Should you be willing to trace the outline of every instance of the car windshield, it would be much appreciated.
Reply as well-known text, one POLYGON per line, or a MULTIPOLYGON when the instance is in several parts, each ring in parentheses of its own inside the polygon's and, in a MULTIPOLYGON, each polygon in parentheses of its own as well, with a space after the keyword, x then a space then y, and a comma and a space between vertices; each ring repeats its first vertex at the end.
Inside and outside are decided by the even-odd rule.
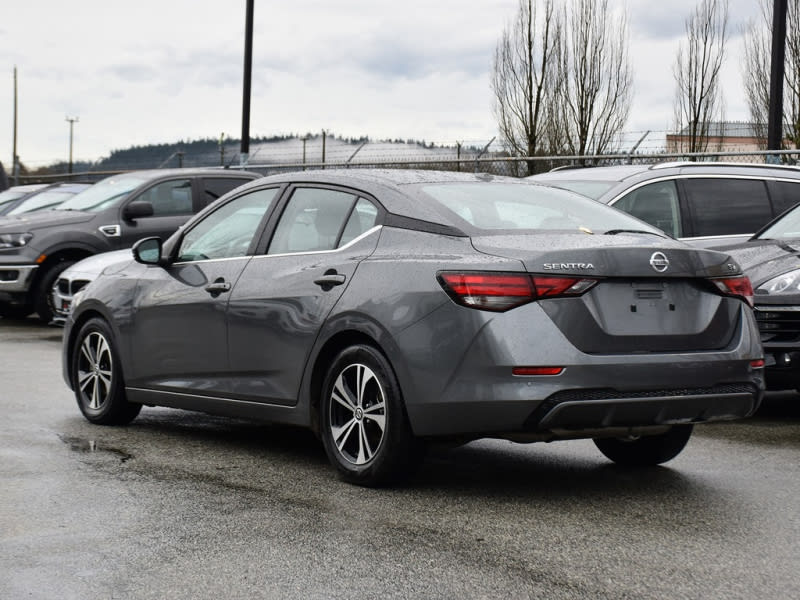
POLYGON ((612 181, 599 181, 577 180, 547 180, 546 184, 578 193, 596 200, 600 198, 603 194, 618 182, 612 181))
POLYGON ((462 226, 464 222, 479 230, 578 230, 597 233, 628 231, 640 231, 663 236, 663 232, 622 212, 590 199, 564 190, 541 185, 493 182, 482 183, 437 184, 424 186, 423 191, 435 199, 437 203, 455 217, 455 223, 462 226))
POLYGON ((55 190, 43 192, 32 196, 24 200, 7 214, 12 215, 24 213, 53 208, 75 195, 73 193, 55 190))
POLYGON ((800 209, 799 205, 785 214, 759 234, 755 239, 800 239, 800 209))
POLYGON ((124 174, 126 175, 113 176, 100 181, 84 191, 77 194, 62 204, 56 207, 56 210, 69 210, 93 212, 100 212, 108 208, 118 205, 129 193, 148 179, 134 174, 124 174))
POLYGON ((30 192, 29 191, 7 190, 0 193, 0 208, 10 202, 14 201, 30 192))

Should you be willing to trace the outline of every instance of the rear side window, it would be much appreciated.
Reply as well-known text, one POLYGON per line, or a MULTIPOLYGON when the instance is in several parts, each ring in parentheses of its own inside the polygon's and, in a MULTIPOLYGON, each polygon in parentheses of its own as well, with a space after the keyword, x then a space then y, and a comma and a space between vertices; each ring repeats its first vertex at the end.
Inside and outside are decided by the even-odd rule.
POLYGON ((675 181, 669 180, 645 185, 629 193, 613 204, 614 208, 624 211, 660 229, 673 237, 680 237, 682 233, 678 195, 675 181))
POLYGON ((298 188, 292 195, 277 225, 267 254, 276 254, 332 250, 337 247, 356 200, 354 195, 342 191, 314 188, 298 188))
POLYGON ((217 178, 203 178, 203 207, 217 199, 232 190, 248 182, 249 180, 238 178, 229 178, 219 177, 217 178))
POLYGON ((800 200, 800 182, 796 183, 783 181, 774 181, 770 183, 770 191, 776 216, 781 214, 790 208, 796 205, 800 200))
POLYGON ((755 232, 772 219, 772 212, 764 181, 757 180, 710 178, 694 178, 682 180, 694 230, 693 236, 710 236, 743 234, 755 232))

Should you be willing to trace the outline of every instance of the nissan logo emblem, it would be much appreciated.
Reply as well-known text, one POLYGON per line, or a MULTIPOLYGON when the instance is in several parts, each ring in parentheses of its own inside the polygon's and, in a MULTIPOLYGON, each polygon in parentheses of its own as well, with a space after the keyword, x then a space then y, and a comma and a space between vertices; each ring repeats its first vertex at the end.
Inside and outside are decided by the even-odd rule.
POLYGON ((649 263, 656 272, 662 273, 666 271, 669 266, 669 261, 665 255, 661 252, 656 252, 651 255, 649 263))

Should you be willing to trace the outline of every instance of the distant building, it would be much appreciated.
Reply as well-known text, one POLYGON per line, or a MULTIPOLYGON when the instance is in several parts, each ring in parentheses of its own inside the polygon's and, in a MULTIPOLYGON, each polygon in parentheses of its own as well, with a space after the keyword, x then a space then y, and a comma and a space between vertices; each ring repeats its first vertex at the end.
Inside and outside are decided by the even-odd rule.
MULTIPOLYGON (((766 133, 766 125, 746 122, 711 122, 709 126, 707 138, 708 142, 705 152, 743 152, 764 150, 767 144, 766 133)), ((690 144, 689 127, 687 126, 677 133, 667 134, 666 139, 666 153, 676 153, 688 151, 690 144)), ((730 160, 737 160, 733 156, 730 160)))

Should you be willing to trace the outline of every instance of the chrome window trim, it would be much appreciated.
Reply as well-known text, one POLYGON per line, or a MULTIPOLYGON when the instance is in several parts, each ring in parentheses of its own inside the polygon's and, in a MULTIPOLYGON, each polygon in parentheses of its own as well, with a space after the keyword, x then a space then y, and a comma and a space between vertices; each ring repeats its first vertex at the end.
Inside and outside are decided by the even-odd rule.
POLYGON ((382 229, 383 225, 376 225, 352 240, 345 245, 331 250, 286 253, 276 254, 243 255, 235 257, 230 257, 215 259, 208 259, 193 261, 174 262, 173 265, 186 265, 237 260, 246 259, 253 259, 277 257, 307 255, 317 255, 334 253, 346 250, 355 244, 373 233, 382 229))

